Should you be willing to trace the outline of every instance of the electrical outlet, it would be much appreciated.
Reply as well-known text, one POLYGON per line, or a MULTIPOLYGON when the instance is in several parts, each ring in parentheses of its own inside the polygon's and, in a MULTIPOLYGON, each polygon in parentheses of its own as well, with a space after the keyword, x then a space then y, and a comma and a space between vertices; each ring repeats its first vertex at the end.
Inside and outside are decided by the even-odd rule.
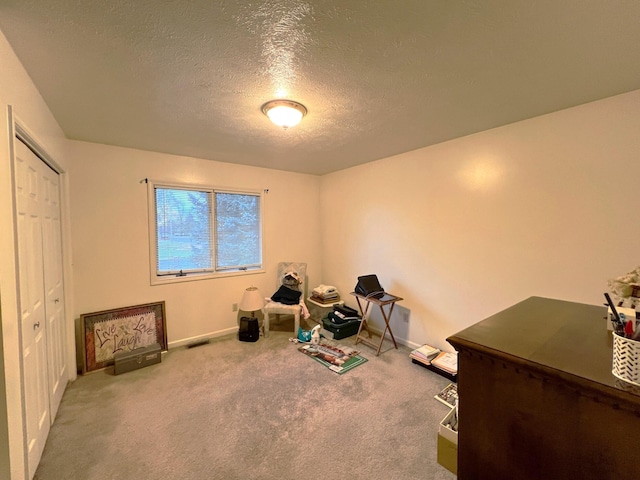
POLYGON ((407 309, 408 310, 403 310, 402 315, 403 322, 408 323, 409 323, 409 310, 407 309))
POLYGON ((233 312, 237 312, 238 310, 238 305, 239 304, 236 303, 232 304, 232 310, 233 312))

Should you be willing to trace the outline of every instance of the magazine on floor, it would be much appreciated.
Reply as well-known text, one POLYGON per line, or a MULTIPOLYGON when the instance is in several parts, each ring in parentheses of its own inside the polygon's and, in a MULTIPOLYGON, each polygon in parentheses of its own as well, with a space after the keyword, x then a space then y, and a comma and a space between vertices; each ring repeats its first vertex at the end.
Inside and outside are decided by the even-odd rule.
POLYGON ((457 352, 441 352, 431 361, 431 365, 451 374, 456 376, 458 369, 458 357, 457 352))

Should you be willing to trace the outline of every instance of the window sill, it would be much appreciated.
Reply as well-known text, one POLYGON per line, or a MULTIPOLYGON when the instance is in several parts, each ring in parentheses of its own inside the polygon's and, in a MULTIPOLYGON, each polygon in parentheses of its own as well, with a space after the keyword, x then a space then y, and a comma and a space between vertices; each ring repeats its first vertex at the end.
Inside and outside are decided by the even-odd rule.
POLYGON ((164 276, 151 276, 151 286, 162 285, 194 281, 204 280, 225 278, 237 276, 243 276, 259 274, 264 274, 266 270, 262 269, 255 269, 243 271, 238 270, 230 272, 214 272, 216 273, 189 274, 181 276, 170 275, 164 276))

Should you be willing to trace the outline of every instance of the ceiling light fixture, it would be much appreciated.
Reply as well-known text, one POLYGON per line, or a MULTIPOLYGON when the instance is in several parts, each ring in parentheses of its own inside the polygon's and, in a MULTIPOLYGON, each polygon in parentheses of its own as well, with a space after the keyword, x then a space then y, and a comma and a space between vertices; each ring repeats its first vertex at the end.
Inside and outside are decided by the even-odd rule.
POLYGON ((285 129, 295 126, 300 123, 301 119, 307 114, 307 110, 305 106, 297 102, 289 100, 273 100, 266 103, 262 106, 262 112, 275 124, 285 129))

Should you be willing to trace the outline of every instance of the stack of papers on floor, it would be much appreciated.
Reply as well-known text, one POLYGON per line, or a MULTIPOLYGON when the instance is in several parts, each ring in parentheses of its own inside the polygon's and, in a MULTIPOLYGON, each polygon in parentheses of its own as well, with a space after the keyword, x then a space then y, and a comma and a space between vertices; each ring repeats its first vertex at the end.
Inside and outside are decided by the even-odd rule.
POLYGON ((431 361, 431 365, 452 375, 457 375, 458 367, 458 357, 457 352, 452 353, 450 352, 441 352, 431 361))
POLYGON ((426 344, 412 351, 409 355, 412 359, 417 361, 426 365, 429 365, 433 359, 437 357, 441 352, 438 348, 426 344))

